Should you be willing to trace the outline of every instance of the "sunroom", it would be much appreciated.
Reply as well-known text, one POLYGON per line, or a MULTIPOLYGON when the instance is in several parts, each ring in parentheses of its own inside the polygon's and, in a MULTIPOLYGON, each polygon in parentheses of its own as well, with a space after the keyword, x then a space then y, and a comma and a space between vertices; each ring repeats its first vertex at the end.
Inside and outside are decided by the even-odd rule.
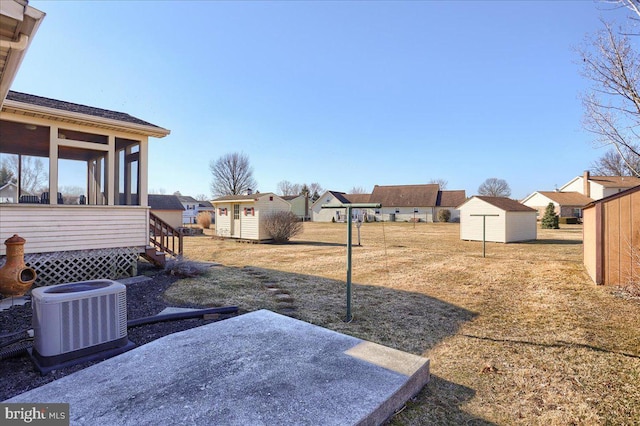
MULTIPOLYGON (((147 199, 148 145, 149 137, 161 138, 169 134, 168 130, 123 113, 10 91, 4 101, 0 115, 0 175, 15 183, 15 196, 3 198, 0 207, 0 242, 16 234, 26 239, 25 261, 38 272, 37 286, 97 278, 116 278, 134 274, 137 258, 149 244, 149 216, 147 199)), ((0 256, 5 255, 5 248, 2 244, 0 256)))

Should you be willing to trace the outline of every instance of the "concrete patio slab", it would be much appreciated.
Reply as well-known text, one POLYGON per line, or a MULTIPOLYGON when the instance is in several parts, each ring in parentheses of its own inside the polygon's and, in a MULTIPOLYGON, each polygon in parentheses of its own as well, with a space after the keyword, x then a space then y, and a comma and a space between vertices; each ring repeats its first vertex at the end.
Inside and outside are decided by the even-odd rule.
POLYGON ((227 425, 373 425, 382 423, 429 381, 429 359, 395 350, 271 312, 262 310, 167 336, 10 399, 4 402, 69 402, 71 424, 107 424, 130 425, 165 424, 227 425))

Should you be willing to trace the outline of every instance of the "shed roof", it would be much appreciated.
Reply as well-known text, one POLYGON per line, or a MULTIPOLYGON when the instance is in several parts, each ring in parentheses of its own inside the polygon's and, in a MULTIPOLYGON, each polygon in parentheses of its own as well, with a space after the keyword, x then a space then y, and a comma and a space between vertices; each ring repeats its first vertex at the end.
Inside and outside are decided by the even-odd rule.
POLYGON ((180 201, 177 196, 173 195, 155 194, 148 194, 148 204, 152 210, 184 210, 184 207, 180 201))
POLYGON ((282 198, 273 193, 269 192, 267 193, 258 193, 239 195, 228 195, 222 196, 212 200, 212 204, 220 202, 229 202, 236 201, 241 202, 252 201, 256 201, 260 198, 266 196, 272 196, 282 198))
POLYGON ((530 207, 526 206, 515 200, 505 197, 479 196, 474 196, 470 199, 476 198, 481 200, 491 205, 504 211, 511 212, 536 212, 538 211, 530 207))

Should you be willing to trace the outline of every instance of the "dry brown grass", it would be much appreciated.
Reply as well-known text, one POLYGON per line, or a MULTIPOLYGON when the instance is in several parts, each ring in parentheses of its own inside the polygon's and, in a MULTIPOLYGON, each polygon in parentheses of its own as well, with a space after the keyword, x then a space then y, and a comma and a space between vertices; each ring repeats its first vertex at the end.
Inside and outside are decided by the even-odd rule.
POLYGON ((614 296, 611 288, 595 286, 585 273, 582 264, 581 227, 564 225, 561 230, 539 230, 537 242, 517 244, 487 243, 487 258, 482 258, 482 243, 459 240, 459 224, 365 223, 362 227, 362 246, 353 249, 353 322, 344 324, 345 307, 346 229, 344 224, 305 223, 304 233, 287 245, 245 244, 203 237, 186 237, 185 254, 189 259, 222 263, 205 277, 181 280, 168 291, 167 297, 207 305, 239 305, 243 310, 268 309, 290 313, 294 317, 344 333, 431 358, 432 380, 391 422, 395 424, 640 424, 640 302, 614 296))

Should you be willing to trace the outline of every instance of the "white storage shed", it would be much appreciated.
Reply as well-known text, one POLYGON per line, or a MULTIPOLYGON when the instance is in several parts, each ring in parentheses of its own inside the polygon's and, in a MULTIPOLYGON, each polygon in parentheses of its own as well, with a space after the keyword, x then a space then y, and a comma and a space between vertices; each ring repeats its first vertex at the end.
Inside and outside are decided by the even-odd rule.
POLYGON ((291 205, 285 200, 273 193, 254 193, 256 194, 223 196, 210 202, 215 208, 216 217, 215 228, 217 236, 250 240, 264 241, 272 238, 265 228, 264 219, 269 213, 280 211, 291 212, 291 205))
POLYGON ((458 207, 460 211, 460 238, 464 240, 483 241, 483 219, 485 222, 485 241, 506 243, 513 242, 535 240, 537 236, 536 210, 511 199, 503 197, 473 196, 458 207))

